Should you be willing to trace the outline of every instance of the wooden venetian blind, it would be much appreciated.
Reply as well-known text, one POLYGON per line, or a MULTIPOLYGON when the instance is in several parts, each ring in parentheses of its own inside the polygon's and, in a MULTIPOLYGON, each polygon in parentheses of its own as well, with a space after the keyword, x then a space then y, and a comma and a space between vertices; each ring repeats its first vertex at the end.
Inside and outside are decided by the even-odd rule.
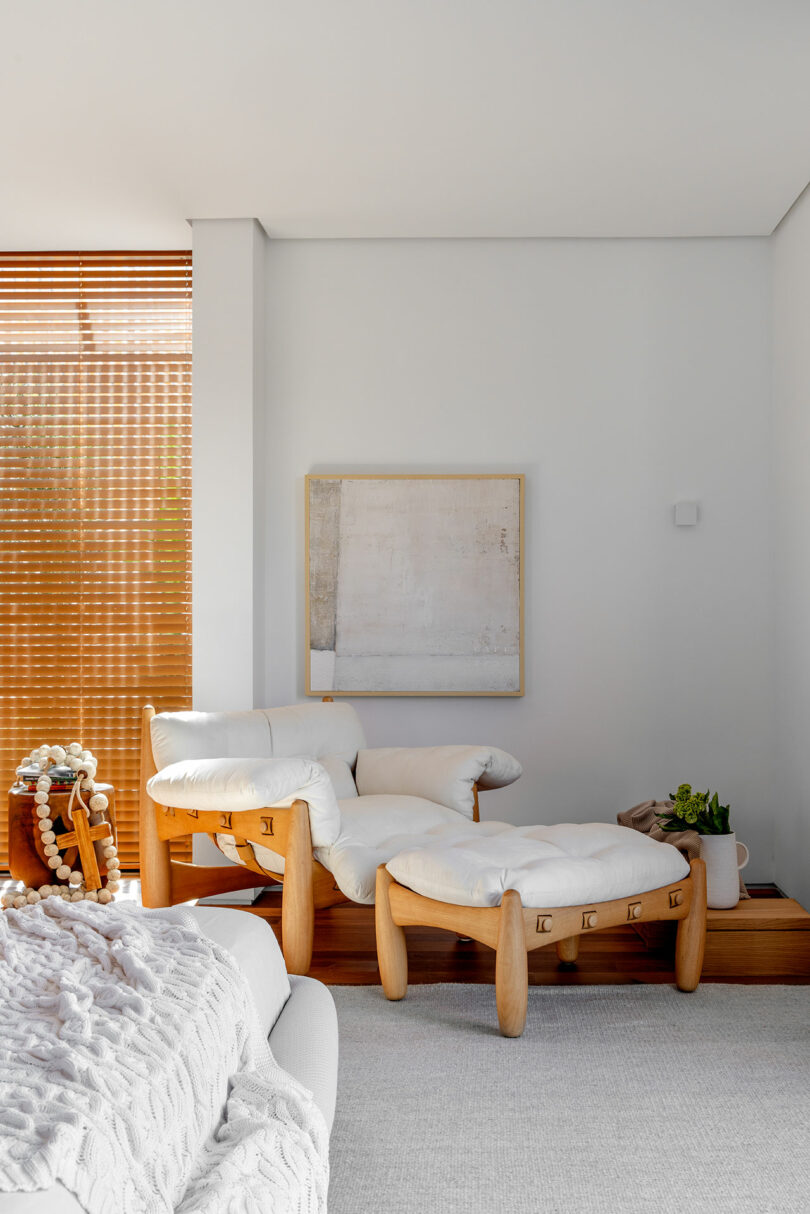
MULTIPOLYGON (((0 777, 8 788, 21 757, 40 743, 81 742, 99 758, 99 778, 115 785, 120 856, 125 870, 137 868, 139 713, 145 701, 165 710, 191 706, 190 523, 191 365, 191 256, 189 252, 0 254, 0 777)), ((4 795, 0 801, 0 867, 8 863, 4 795)))

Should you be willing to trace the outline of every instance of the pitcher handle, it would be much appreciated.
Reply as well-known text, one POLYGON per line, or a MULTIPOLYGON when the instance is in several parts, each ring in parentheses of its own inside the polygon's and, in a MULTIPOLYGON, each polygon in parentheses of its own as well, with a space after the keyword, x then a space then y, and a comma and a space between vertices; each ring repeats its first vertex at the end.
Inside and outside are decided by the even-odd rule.
POLYGON ((738 866, 737 864, 738 870, 742 869, 748 864, 749 858, 749 850, 745 844, 741 842, 737 842, 736 846, 737 850, 738 866), (741 859, 741 855, 744 857, 741 859))

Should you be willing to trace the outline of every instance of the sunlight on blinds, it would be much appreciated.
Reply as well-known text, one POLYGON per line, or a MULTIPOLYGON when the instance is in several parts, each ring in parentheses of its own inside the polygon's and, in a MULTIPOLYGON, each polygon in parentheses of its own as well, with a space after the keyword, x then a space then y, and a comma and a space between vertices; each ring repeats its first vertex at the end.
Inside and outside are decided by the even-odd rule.
MULTIPOLYGON (((138 737, 140 709, 148 701, 167 711, 191 706, 190 517, 191 374, 191 256, 189 252, 107 253, 0 254, 0 778, 10 787, 18 761, 35 745, 79 741, 99 757, 99 778, 115 785, 120 857, 124 869, 137 867, 138 737)), ((0 802, 0 867, 6 864, 5 794, 0 802)))

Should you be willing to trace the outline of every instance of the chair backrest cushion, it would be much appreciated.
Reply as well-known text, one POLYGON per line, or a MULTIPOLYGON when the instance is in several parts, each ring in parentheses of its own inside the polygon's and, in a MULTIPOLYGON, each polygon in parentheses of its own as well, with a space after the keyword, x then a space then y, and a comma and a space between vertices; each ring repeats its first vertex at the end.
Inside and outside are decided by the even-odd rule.
POLYGON ((281 758, 304 757, 316 759, 326 767, 339 799, 357 795, 351 770, 356 763, 358 750, 365 747, 366 741, 360 721, 351 705, 340 703, 314 703, 239 712, 209 712, 189 711, 157 714, 151 721, 151 736, 154 759, 158 770, 184 760, 222 758, 281 758))
POLYGON ((154 760, 158 770, 177 762, 190 759, 250 757, 273 757, 271 734, 267 717, 260 709, 240 712, 210 712, 188 711, 159 713, 151 721, 151 737, 154 760))
POLYGON ((331 755, 322 756, 318 761, 326 770, 338 800, 350 799, 359 796, 352 771, 348 764, 341 758, 331 755))
POLYGON ((366 743, 361 723, 353 707, 344 703, 309 703, 262 710, 269 724, 272 741, 273 757, 290 757, 305 755, 320 760, 325 757, 339 758, 353 768, 356 762, 358 750, 365 747, 366 743))

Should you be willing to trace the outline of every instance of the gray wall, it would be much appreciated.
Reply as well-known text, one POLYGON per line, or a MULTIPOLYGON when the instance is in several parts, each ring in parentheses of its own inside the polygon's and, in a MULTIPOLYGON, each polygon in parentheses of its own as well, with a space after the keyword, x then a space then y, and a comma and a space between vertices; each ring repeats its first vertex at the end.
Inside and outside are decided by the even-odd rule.
POLYGON ((776 553, 775 608, 777 651, 776 749, 778 772, 774 796, 778 804, 776 839, 776 875, 780 885, 810 907, 810 288, 810 195, 805 194, 773 237, 775 528, 776 553))
POLYGON ((773 649, 770 550, 770 247, 766 239, 656 241, 387 241, 268 242, 266 252, 265 537, 265 656, 256 645, 257 701, 278 705, 304 697, 304 475, 311 471, 521 471, 526 473, 526 696, 522 699, 357 699, 372 745, 480 741, 499 744, 519 755, 527 774, 512 789, 485 797, 483 813, 517 822, 604 819, 648 796, 664 797, 681 779, 716 788, 731 802, 738 833, 752 848, 751 877, 771 879, 774 801, 772 783, 773 649), (672 506, 680 498, 701 501, 701 524, 692 530, 673 527, 672 506))

